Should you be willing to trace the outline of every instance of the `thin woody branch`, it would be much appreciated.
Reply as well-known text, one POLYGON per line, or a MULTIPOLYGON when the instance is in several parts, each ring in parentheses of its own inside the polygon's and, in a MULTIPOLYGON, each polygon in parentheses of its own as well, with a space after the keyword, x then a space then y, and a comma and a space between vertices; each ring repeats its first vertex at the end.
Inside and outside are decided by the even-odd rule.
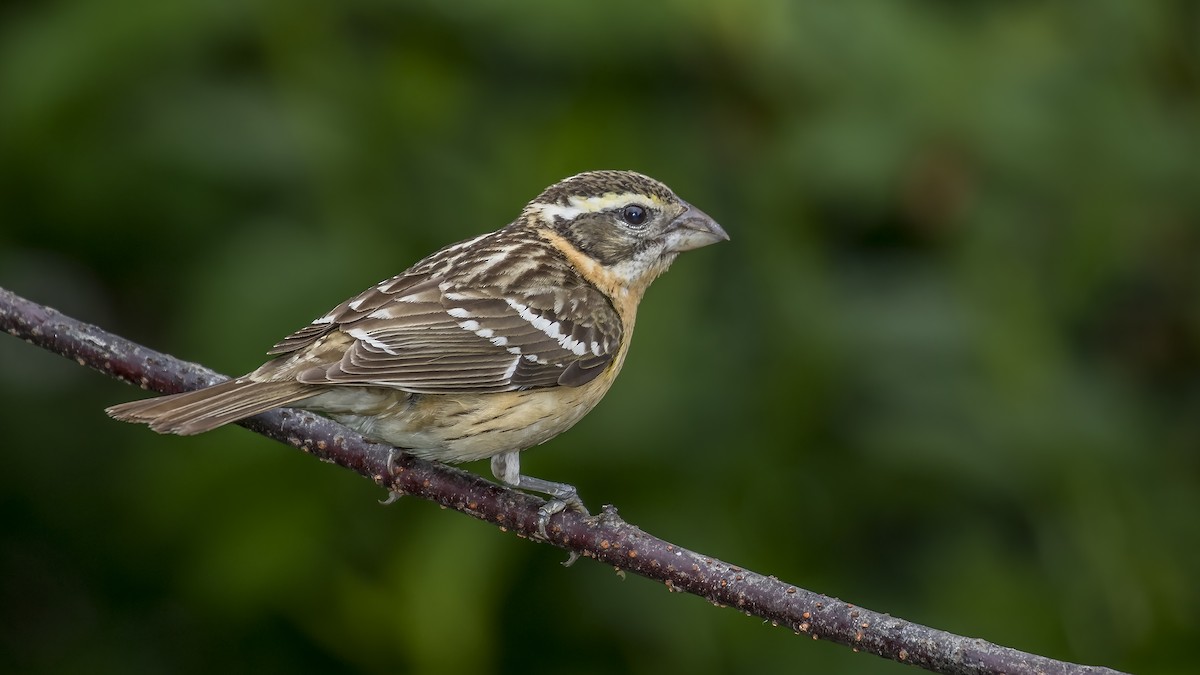
MULTIPOLYGON (((945 632, 857 607, 671 544, 623 521, 610 506, 591 520, 571 511, 555 516, 550 523, 550 544, 665 584, 670 590, 688 592, 817 639, 823 639, 939 673, 983 675, 1000 674, 1120 674, 1108 668, 1072 664, 945 632)), ((280 409, 243 421, 244 427, 356 472, 388 490, 430 500, 528 538, 536 537, 540 499, 490 483, 468 472, 399 454, 392 474, 387 467, 395 449, 372 442, 325 418, 293 409, 280 409)), ((128 383, 162 393, 174 393, 209 385, 225 378, 197 364, 181 361, 74 319, 0 288, 0 330, 128 383)))

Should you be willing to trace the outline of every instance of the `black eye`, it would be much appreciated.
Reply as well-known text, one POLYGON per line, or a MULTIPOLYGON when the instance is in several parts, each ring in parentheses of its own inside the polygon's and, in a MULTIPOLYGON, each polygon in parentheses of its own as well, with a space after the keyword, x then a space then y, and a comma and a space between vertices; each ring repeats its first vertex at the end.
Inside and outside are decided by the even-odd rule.
POLYGON ((643 207, 636 205, 627 205, 621 211, 621 218, 627 223, 634 226, 642 225, 645 221, 647 216, 647 212, 643 207))

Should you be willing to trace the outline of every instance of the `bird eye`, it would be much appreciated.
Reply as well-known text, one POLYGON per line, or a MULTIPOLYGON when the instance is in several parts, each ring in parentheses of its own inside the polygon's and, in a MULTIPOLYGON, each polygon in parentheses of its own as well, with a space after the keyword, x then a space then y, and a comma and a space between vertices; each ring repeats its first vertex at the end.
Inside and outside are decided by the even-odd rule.
POLYGON ((640 206, 632 204, 624 207, 621 211, 621 218, 627 223, 634 226, 642 225, 645 221, 647 216, 647 210, 640 206))

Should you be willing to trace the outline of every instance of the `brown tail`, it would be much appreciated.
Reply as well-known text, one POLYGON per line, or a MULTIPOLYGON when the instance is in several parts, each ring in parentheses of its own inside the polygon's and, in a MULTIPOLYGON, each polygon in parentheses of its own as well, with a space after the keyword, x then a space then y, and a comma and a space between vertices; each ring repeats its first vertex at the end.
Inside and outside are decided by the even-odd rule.
POLYGON ((121 404, 107 408, 106 412, 114 418, 122 421, 147 424, 157 432, 184 435, 193 435, 310 397, 320 392, 313 387, 294 382, 265 383, 240 380, 232 380, 199 390, 121 404))

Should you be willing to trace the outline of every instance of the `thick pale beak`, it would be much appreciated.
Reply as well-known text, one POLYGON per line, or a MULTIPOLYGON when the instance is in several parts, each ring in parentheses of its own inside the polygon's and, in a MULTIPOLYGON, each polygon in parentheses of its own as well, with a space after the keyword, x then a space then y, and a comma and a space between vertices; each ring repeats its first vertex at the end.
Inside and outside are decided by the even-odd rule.
POLYGON ((680 252, 698 248, 729 239, 728 234, 709 216, 697 208, 685 202, 685 210, 671 222, 666 233, 667 251, 680 252))

